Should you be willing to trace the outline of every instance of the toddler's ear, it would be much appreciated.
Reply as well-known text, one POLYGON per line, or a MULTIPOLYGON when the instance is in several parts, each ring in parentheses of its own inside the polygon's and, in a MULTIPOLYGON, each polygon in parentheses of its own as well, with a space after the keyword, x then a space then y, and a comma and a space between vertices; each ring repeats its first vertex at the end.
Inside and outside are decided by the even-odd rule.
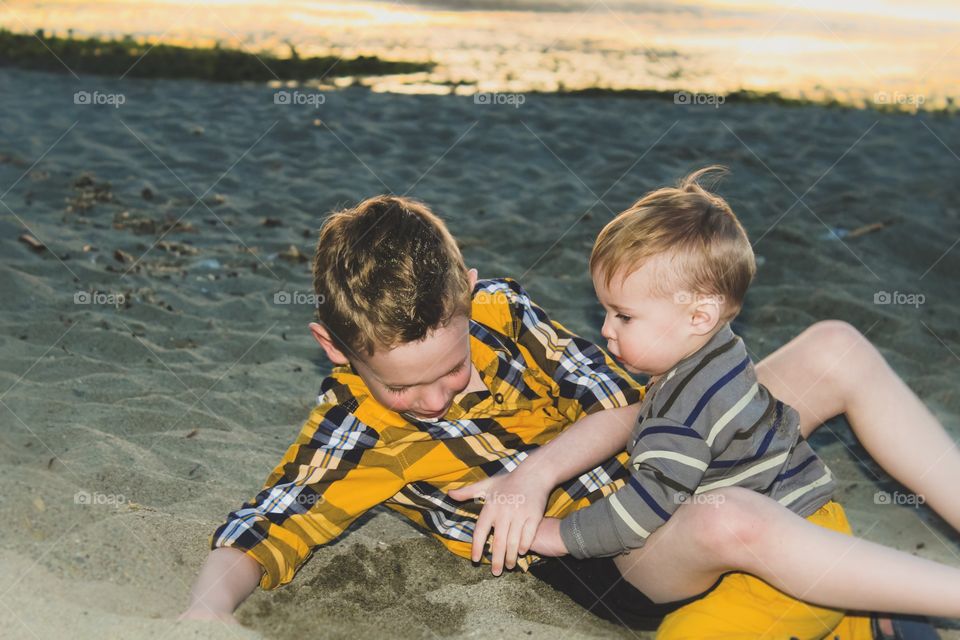
POLYGON ((722 305, 719 298, 715 296, 706 295, 702 295, 697 297, 697 302, 691 318, 691 328, 696 335, 705 335, 709 333, 717 326, 720 321, 722 309, 722 305))
POLYGON ((326 327, 319 323, 312 322, 308 325, 311 333, 320 346, 323 348, 329 360, 336 365, 347 365, 349 361, 345 354, 334 344, 326 327))
POLYGON ((478 279, 478 270, 474 268, 468 269, 468 278, 471 290, 472 290, 476 283, 478 279))

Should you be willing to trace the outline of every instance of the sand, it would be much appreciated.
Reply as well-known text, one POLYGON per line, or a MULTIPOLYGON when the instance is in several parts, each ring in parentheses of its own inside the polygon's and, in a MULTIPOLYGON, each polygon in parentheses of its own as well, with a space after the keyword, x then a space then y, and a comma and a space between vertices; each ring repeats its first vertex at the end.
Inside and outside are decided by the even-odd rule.
MULTIPOLYGON (((236 613, 244 628, 202 622, 176 623, 213 531, 229 511, 254 494, 306 417, 327 364, 307 331, 310 304, 275 304, 275 293, 309 293, 311 239, 327 211, 387 190, 421 197, 443 215, 481 276, 516 276, 554 317, 591 338, 598 338, 599 315, 584 264, 593 238, 607 219, 645 192, 710 162, 723 162, 734 172, 721 186, 753 237, 763 264, 738 327, 757 358, 767 354, 819 318, 841 318, 864 330, 953 433, 960 434, 958 302, 954 277, 960 267, 958 185, 960 120, 847 110, 751 104, 692 107, 660 100, 526 96, 521 106, 476 104, 470 97, 384 95, 357 89, 326 93, 323 105, 275 105, 272 89, 260 86, 214 86, 188 81, 114 81, 0 69, 0 301, 0 483, 1 638, 281 638, 299 632, 334 638, 389 634, 396 638, 523 636, 540 638, 634 636, 589 615, 531 578, 515 574, 497 579, 446 552, 391 513, 375 511, 336 543, 319 550, 289 587, 254 594, 236 613), (77 90, 125 96, 122 106, 73 104, 77 90), (828 238, 828 227, 851 230, 878 221, 891 226, 844 242, 828 238), (924 305, 873 304, 879 291, 925 295, 924 305), (30 233, 48 248, 39 252, 17 239, 30 233)), ((841 480, 840 495, 857 530, 871 539, 959 566, 957 539, 929 510, 875 503, 874 492, 896 488, 866 457, 840 420, 819 432, 813 442, 841 480)))

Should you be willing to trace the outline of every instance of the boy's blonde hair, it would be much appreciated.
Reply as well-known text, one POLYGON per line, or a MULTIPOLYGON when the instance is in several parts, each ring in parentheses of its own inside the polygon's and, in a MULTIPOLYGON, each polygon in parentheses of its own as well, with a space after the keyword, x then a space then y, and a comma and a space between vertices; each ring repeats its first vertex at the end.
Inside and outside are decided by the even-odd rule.
POLYGON ((677 187, 662 188, 647 194, 605 226, 595 242, 590 260, 590 273, 602 278, 607 286, 617 277, 626 277, 653 256, 665 255, 670 258, 671 270, 649 284, 654 293, 659 295, 722 296, 723 322, 737 316, 756 269, 753 251, 746 232, 724 199, 709 192, 699 184, 704 177, 727 172, 722 166, 711 166, 699 170, 682 179, 677 187))
POLYGON ((471 295, 467 270, 456 242, 441 219, 420 202, 400 196, 382 195, 365 200, 352 208, 333 213, 321 229, 313 263, 313 284, 318 298, 317 319, 327 328, 337 347, 349 356, 361 351, 370 357, 376 349, 391 349, 401 344, 423 340, 429 331, 445 325, 458 314, 470 315, 471 295))

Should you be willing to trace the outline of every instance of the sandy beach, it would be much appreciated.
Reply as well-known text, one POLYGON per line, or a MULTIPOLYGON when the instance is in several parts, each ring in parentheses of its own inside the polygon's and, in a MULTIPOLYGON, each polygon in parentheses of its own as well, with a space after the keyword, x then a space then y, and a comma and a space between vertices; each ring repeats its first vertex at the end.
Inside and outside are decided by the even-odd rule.
MULTIPOLYGON (((960 271, 960 118, 765 104, 678 105, 669 100, 525 95, 479 103, 472 97, 385 95, 358 88, 322 93, 290 89, 286 102, 271 87, 179 81, 112 80, 0 69, 0 484, 0 573, 0 638, 205 638, 378 637, 644 637, 602 622, 526 575, 498 578, 451 555, 391 512, 374 511, 334 544, 319 549, 291 585, 269 592, 257 591, 236 613, 243 626, 175 621, 208 548, 208 537, 229 511, 254 495, 305 419, 328 365, 306 329, 311 316, 309 261, 316 231, 328 211, 386 191, 420 197, 444 217, 480 276, 517 278, 553 317, 592 339, 599 339, 600 314, 585 267, 598 229, 643 193, 709 163, 725 163, 733 173, 718 187, 746 225, 760 260, 759 275, 736 327, 758 360, 818 319, 841 318, 863 330, 954 435, 960 437, 960 309, 955 275, 960 271), (90 94, 89 103, 75 103, 77 91, 90 94)), ((927 509, 886 501, 896 490, 838 419, 819 431, 812 443, 840 480, 840 495, 858 535, 936 560, 960 566, 958 537, 927 509)), ((958 626, 942 633, 960 639, 958 626)))

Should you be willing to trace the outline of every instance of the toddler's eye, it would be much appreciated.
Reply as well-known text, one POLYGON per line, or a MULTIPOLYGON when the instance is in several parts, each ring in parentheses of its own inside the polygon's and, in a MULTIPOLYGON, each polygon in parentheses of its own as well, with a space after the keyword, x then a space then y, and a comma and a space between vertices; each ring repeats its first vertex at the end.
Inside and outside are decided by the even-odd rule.
POLYGON ((406 391, 406 387, 387 387, 387 390, 391 393, 397 395, 401 395, 402 393, 406 391))
POLYGON ((631 317, 623 314, 617 314, 615 317, 625 323, 628 323, 631 319, 631 317))

